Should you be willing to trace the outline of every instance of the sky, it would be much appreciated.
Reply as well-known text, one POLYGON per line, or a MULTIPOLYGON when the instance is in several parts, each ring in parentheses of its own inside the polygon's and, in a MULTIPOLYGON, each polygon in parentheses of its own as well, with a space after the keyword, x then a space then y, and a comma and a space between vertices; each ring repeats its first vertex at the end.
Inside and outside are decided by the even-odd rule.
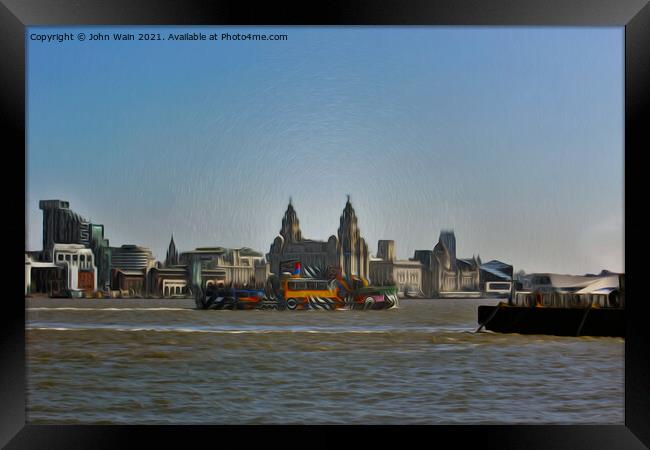
POLYGON ((68 199, 71 208, 93 222, 103 224, 111 245, 136 244, 150 247, 157 258, 163 260, 172 233, 180 252, 202 246, 250 247, 266 253, 278 232, 290 196, 305 238, 325 240, 336 233, 348 193, 371 253, 376 254, 378 239, 395 239, 398 258, 411 258, 415 249, 432 249, 442 228, 455 230, 458 256, 502 260, 525 272, 596 273, 601 270, 624 271, 623 209, 624 195, 624 28, 509 27, 74 27, 58 28, 30 27, 27 33, 27 122, 26 249, 42 249, 42 214, 37 205, 40 199, 68 199), (287 41, 100 41, 42 42, 30 40, 30 33, 143 33, 258 33, 287 34, 287 41))

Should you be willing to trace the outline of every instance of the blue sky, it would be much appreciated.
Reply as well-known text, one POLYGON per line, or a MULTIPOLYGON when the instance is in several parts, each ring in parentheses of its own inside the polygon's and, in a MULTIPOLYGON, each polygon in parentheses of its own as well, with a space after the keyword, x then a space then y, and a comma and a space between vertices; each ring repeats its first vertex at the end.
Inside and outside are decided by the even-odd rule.
POLYGON ((162 260, 172 231, 180 250, 209 245, 248 246, 266 252, 279 230, 288 199, 292 195, 304 236, 323 240, 335 233, 348 192, 359 217, 359 224, 373 254, 379 239, 395 239, 398 257, 412 257, 414 249, 432 249, 442 227, 455 229, 459 257, 480 253, 483 260, 498 259, 514 264, 516 270, 580 273, 623 269, 624 28, 346 27, 186 27, 173 29, 148 27, 30 28, 28 35, 27 249, 41 249, 41 216, 38 199, 69 199, 72 209, 104 226, 112 246, 133 243, 149 246, 162 260), (165 41, 41 43, 29 40, 29 33, 68 32, 220 32, 287 33, 288 41, 165 41))

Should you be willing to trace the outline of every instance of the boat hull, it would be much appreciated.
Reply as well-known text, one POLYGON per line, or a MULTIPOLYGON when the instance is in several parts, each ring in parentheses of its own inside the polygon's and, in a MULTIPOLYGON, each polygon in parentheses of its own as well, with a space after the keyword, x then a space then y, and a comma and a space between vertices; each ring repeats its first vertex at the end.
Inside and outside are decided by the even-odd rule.
POLYGON ((625 337, 625 309, 593 308, 588 309, 580 308, 526 307, 512 306, 499 306, 479 305, 478 310, 478 323, 483 324, 486 330, 502 333, 537 334, 564 336, 602 336, 625 337))
POLYGON ((374 292, 372 293, 358 293, 349 297, 347 303, 349 309, 358 310, 383 310, 395 308, 399 307, 399 300, 396 292, 374 292))

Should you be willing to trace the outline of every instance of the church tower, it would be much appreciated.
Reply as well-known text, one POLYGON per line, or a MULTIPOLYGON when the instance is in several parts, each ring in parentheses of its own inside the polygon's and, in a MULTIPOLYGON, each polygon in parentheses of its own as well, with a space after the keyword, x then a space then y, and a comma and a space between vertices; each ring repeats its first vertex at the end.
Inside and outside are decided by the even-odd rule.
POLYGON ((368 255, 368 248, 365 240, 361 237, 356 214, 351 204, 349 194, 346 204, 340 219, 340 225, 338 230, 339 252, 340 265, 344 276, 359 276, 364 278, 368 277, 369 266, 368 255))
POLYGON ((166 256, 165 263, 165 267, 169 267, 174 266, 179 264, 179 258, 178 254, 172 234, 171 239, 166 256))
POLYGON ((446 230, 442 230, 439 236, 439 242, 443 242, 448 252, 450 260, 451 270, 456 270, 457 263, 456 258, 456 240, 455 235, 453 230, 450 229, 446 230))
POLYGON ((285 242, 297 242, 302 240, 302 237, 298 219, 290 197, 289 204, 282 220, 282 229, 280 230, 280 234, 284 239, 285 242))
POLYGON ((270 271, 278 276, 281 271, 281 263, 286 260, 285 254, 291 254, 290 259, 296 258, 292 250, 294 248, 293 244, 300 242, 303 240, 297 215, 290 197, 288 206, 283 218, 281 230, 272 243, 269 252, 265 257, 270 264, 270 271))

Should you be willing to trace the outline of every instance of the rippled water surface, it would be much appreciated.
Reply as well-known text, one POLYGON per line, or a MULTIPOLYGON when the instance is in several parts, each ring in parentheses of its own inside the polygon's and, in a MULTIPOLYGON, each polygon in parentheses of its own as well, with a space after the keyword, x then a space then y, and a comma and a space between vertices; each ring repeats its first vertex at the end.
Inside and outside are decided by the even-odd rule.
POLYGON ((35 423, 130 423, 253 424, 257 423, 300 424, 372 424, 529 423, 624 423, 624 339, 616 338, 530 336, 475 333, 478 304, 495 304, 493 300, 403 300, 399 308, 387 311, 196 311, 192 300, 119 300, 27 299, 28 421, 35 423))

